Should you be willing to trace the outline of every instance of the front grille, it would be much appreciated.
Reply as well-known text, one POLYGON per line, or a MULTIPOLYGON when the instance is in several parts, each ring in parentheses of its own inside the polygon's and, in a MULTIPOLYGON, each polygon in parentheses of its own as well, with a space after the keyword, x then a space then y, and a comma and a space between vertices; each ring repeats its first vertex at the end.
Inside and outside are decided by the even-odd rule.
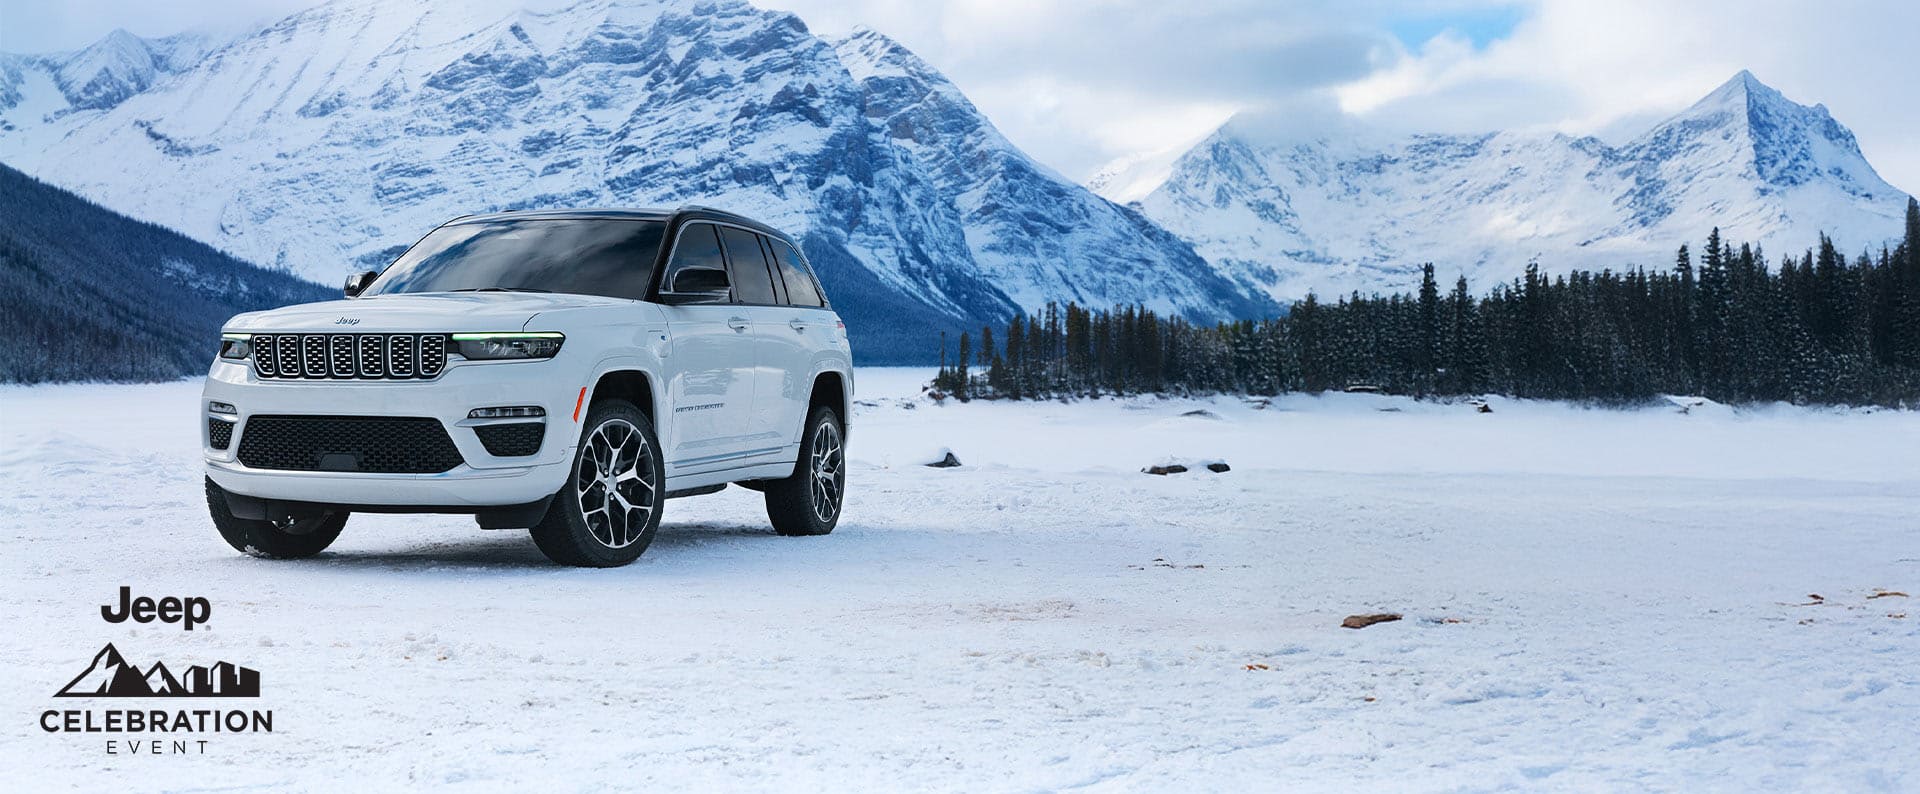
POLYGON ((414 380, 435 378, 446 368, 449 339, 443 334, 263 334, 252 336, 252 342, 255 373, 262 378, 283 379, 384 379, 414 380))
POLYGON ((416 348, 413 336, 395 335, 387 338, 387 358, 386 363, 391 376, 395 378, 409 378, 415 375, 416 348))
POLYGON ((345 471, 379 473, 440 473, 451 469, 465 462, 438 419, 422 417, 294 416, 263 415, 249 418, 242 436, 237 459, 251 468, 308 471, 345 471))
POLYGON ((224 450, 229 447, 234 423, 229 421, 208 417, 209 441, 210 445, 213 449, 224 450))
POLYGON ((489 454, 500 457, 518 457, 536 454, 541 447, 545 426, 543 422, 481 425, 474 427, 474 431, 489 454))

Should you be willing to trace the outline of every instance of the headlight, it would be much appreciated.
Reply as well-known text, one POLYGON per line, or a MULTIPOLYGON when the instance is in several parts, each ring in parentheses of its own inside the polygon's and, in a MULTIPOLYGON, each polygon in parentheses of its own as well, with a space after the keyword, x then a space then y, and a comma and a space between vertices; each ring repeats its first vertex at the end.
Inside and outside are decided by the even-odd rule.
POLYGON ((502 332, 498 333, 453 333, 452 338, 460 354, 470 360, 534 359, 550 358, 557 354, 564 340, 564 335, 556 332, 502 332))
POLYGON ((247 359, 251 354, 250 334, 241 334, 223 333, 219 356, 224 359, 237 360, 247 359))

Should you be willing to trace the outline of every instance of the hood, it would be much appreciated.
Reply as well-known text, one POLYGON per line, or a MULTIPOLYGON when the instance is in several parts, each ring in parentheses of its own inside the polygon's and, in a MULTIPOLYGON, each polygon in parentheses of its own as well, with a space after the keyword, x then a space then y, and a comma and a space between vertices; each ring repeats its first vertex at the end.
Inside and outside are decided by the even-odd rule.
POLYGON ((634 304, 630 300, 584 295, 504 292, 479 293, 434 293, 385 295, 303 304, 238 315, 228 322, 223 331, 396 332, 519 331, 537 313, 562 309, 634 304))

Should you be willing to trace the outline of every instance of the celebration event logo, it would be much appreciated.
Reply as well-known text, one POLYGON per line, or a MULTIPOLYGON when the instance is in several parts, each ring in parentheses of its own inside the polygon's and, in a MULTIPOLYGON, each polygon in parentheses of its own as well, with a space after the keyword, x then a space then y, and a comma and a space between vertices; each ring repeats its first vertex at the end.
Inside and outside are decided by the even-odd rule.
MULTIPOLYGON (((273 732, 273 710, 230 708, 113 708, 47 709, 40 714, 40 726, 46 733, 134 734, 134 738, 107 738, 104 748, 109 755, 205 754, 210 742, 197 734, 273 732)), ((261 675, 257 670, 222 660, 206 665, 192 665, 178 673, 159 660, 144 669, 127 658, 110 642, 94 655, 85 669, 52 696, 58 698, 187 700, 261 697, 261 675)), ((205 598, 165 599, 132 598, 128 588, 121 587, 119 606, 101 606, 101 615, 107 622, 172 623, 189 632, 211 619, 212 606, 205 598)))

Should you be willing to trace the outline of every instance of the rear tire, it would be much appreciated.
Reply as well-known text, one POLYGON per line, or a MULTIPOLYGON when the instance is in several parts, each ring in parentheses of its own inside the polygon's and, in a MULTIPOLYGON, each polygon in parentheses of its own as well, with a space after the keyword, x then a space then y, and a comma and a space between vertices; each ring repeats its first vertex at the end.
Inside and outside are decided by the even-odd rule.
POLYGON ((631 563, 643 553, 658 531, 664 499, 664 463, 650 417, 623 399, 596 402, 588 412, 567 481, 552 500, 543 519, 529 531, 534 542, 549 559, 563 565, 587 567, 617 567, 631 563))
POLYGON ((767 482, 764 490, 767 513, 776 533, 787 536, 827 535, 834 529, 840 516, 845 487, 845 454, 843 426, 832 408, 818 405, 809 413, 794 474, 786 478, 767 482))
POLYGON ((222 538, 237 551, 265 559, 296 559, 314 556, 330 546, 342 531, 350 513, 338 511, 282 522, 238 518, 231 513, 225 491, 209 478, 205 478, 205 493, 210 515, 222 538))

